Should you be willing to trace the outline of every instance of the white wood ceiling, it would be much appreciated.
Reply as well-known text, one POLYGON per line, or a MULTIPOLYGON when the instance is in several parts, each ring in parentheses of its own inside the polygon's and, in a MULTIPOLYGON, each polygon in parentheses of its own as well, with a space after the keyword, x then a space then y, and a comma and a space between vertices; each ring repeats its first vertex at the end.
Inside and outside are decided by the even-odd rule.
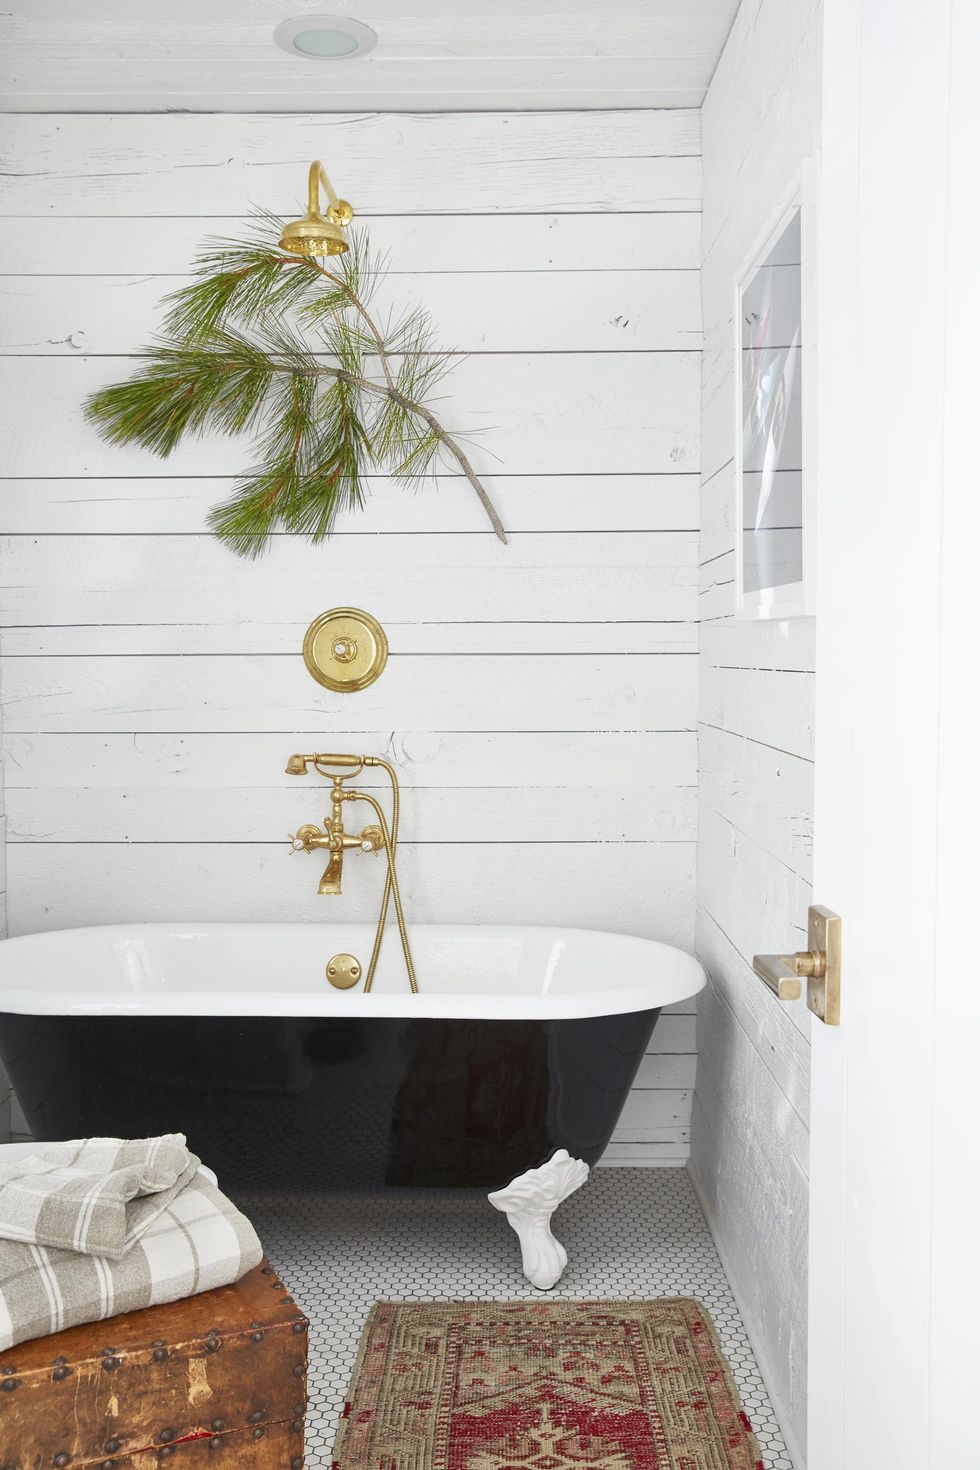
POLYGON ((321 0, 90 0, 9 0, 0 22, 0 108, 6 111, 388 111, 699 107, 738 6, 738 0, 321 0), (380 37, 374 53, 351 61, 306 61, 282 52, 272 40, 278 22, 302 14, 345 14, 369 24, 380 37))

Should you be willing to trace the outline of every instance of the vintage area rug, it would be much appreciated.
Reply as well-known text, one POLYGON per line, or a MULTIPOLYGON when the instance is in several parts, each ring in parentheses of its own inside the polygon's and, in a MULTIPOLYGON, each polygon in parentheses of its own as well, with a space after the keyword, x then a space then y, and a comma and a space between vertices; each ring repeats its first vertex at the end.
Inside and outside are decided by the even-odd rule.
POLYGON ((646 1470, 762 1470, 761 1456, 705 1308, 692 1298, 649 1301, 545 1301, 376 1304, 365 1328, 333 1461, 334 1470, 646 1470))

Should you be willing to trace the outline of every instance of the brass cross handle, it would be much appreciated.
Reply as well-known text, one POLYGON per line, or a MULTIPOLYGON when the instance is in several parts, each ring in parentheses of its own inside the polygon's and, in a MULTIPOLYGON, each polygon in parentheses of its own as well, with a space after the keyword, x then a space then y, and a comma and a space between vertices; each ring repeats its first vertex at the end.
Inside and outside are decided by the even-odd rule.
POLYGON ((790 1001, 800 998, 803 978, 807 978, 807 1005, 825 1024, 838 1025, 840 1020, 841 922, 839 915, 823 907, 814 905, 808 909, 808 950, 787 954, 755 955, 752 968, 779 1000, 790 1001))
POLYGON ((303 851, 308 854, 314 851, 315 847, 328 845, 329 834, 323 832, 314 824, 304 824, 298 828, 295 834, 291 833, 287 834, 291 852, 303 851))

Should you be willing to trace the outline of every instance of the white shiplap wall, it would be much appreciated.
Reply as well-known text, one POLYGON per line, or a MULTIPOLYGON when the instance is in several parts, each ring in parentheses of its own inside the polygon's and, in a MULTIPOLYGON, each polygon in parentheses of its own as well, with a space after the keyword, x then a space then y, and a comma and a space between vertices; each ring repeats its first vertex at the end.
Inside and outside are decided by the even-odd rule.
POLYGON ((806 911, 811 898, 814 667, 812 619, 754 623, 734 620, 734 364, 732 303, 735 275, 803 159, 812 154, 819 141, 821 12, 819 0, 744 0, 702 110, 705 179, 702 282, 705 336, 702 412, 701 646, 699 664, 699 743, 698 950, 711 978, 699 1004, 697 1073, 691 1170, 784 1426, 799 1451, 805 1443, 809 1016, 804 1003, 778 1004, 751 971, 752 954, 804 948, 806 911))
MULTIPOLYGON (((288 857, 284 834, 322 812, 322 793, 281 773, 287 753, 311 744, 391 752, 405 784, 403 883, 414 920, 576 923, 694 943, 700 308, 698 284, 701 184, 697 112, 426 116, 50 116, 7 120, 0 210, 3 485, 5 759, 9 790, 10 925, 13 933, 104 921, 176 918, 323 920, 331 910, 316 894, 315 865, 288 857), (176 286, 202 236, 232 233, 252 202, 292 213, 311 157, 320 155, 393 261, 392 298, 427 302, 446 342, 467 354, 449 383, 443 417, 458 430, 485 430, 474 451, 513 537, 509 548, 492 538, 469 487, 450 476, 416 496, 376 483, 368 513, 345 520, 329 545, 315 549, 284 535, 259 564, 241 563, 204 533, 204 516, 245 458, 242 445, 211 440, 184 447, 168 461, 102 444, 79 415, 84 394, 123 375, 157 322, 157 298, 176 286), (366 606, 388 627, 393 654, 382 681, 357 696, 332 696, 308 679, 299 651, 307 622, 336 603, 366 606)), ((662 1019, 610 1156, 614 1162, 676 1162, 687 1156, 694 1063, 694 1007, 680 1005, 662 1019)), ((352 863, 341 907, 348 917, 368 918, 381 874, 352 863)))

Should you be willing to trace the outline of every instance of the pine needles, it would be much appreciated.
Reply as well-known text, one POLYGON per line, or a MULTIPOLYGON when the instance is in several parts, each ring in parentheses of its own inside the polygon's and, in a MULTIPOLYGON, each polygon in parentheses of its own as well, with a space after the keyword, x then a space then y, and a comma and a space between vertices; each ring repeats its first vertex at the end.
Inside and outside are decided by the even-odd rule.
POLYGON ((280 221, 260 213, 253 241, 211 243, 197 259, 191 283, 169 296, 162 337, 142 355, 143 365, 131 378, 89 396, 84 412, 109 442, 138 444, 165 457, 185 438, 213 431, 253 438, 256 462, 237 480, 231 498, 209 513, 213 533, 244 557, 258 556, 278 529, 320 541, 329 535, 339 511, 363 506, 365 474, 378 469, 410 484, 433 472, 442 455, 455 462, 478 495, 498 538, 507 540, 497 512, 463 450, 425 403, 451 365, 447 354, 436 350, 428 314, 416 308, 382 330, 369 307, 384 265, 372 257, 364 234, 352 234, 350 250, 323 266, 313 260, 284 253, 267 242, 280 236, 280 221))

